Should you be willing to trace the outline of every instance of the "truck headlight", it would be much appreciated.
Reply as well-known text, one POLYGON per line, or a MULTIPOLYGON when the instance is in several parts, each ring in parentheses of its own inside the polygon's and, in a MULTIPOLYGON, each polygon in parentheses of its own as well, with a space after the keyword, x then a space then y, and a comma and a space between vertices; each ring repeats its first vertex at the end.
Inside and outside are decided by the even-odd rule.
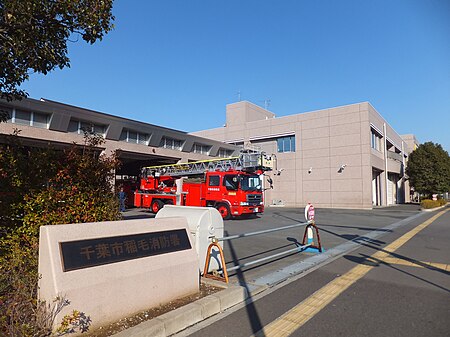
POLYGON ((247 206, 250 204, 247 202, 240 202, 240 206, 247 206))

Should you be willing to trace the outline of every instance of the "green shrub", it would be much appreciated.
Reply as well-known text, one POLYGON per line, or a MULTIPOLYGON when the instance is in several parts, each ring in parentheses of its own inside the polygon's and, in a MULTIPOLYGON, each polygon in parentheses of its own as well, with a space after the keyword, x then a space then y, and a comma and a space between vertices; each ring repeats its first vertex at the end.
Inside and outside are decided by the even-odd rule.
POLYGON ((439 205, 439 206, 443 206, 446 205, 447 201, 444 199, 438 199, 439 205))

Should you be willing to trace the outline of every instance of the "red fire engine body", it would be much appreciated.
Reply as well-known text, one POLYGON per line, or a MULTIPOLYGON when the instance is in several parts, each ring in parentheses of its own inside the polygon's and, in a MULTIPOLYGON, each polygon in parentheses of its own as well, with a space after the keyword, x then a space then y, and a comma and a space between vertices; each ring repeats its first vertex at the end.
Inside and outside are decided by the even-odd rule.
POLYGON ((210 160, 181 164, 146 167, 142 169, 141 176, 140 189, 135 192, 134 203, 135 207, 149 208, 152 212, 156 213, 166 204, 190 206, 215 207, 221 214, 224 219, 228 219, 234 216, 262 213, 264 209, 262 181, 262 173, 271 169, 271 158, 261 153, 246 153, 236 157, 210 160))

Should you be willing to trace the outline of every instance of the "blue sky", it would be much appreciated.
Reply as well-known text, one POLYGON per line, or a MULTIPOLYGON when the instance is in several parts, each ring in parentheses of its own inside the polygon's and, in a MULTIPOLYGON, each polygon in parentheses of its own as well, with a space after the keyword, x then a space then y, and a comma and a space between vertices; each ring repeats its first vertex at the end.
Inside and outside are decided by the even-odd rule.
POLYGON ((238 100, 238 91, 242 99, 264 106, 264 100, 270 99, 269 110, 280 116, 293 114, 365 101, 369 101, 400 134, 414 133, 420 142, 431 141, 442 144, 445 150, 450 151, 450 1, 446 0, 362 0, 316 1, 286 0, 221 0, 162 0, 158 1, 116 0, 114 5, 115 29, 92 47, 82 41, 68 44, 71 68, 55 71, 46 76, 35 74, 22 86, 34 98, 46 98, 111 114, 185 131, 194 131, 223 126, 225 119, 225 106, 238 100))

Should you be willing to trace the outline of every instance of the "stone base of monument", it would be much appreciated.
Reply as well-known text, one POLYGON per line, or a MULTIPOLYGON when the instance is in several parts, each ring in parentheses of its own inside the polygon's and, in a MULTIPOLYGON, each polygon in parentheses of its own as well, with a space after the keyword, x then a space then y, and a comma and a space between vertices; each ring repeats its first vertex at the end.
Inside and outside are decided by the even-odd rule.
POLYGON ((50 304, 57 296, 64 297, 70 301, 70 306, 65 307, 55 321, 55 325, 59 324, 64 316, 75 310, 83 312, 92 319, 92 328, 100 326, 138 312, 199 291, 199 281, 198 258, 190 235, 186 218, 147 219, 49 226, 41 227, 40 237, 39 270, 41 277, 39 281, 39 298, 50 304))

